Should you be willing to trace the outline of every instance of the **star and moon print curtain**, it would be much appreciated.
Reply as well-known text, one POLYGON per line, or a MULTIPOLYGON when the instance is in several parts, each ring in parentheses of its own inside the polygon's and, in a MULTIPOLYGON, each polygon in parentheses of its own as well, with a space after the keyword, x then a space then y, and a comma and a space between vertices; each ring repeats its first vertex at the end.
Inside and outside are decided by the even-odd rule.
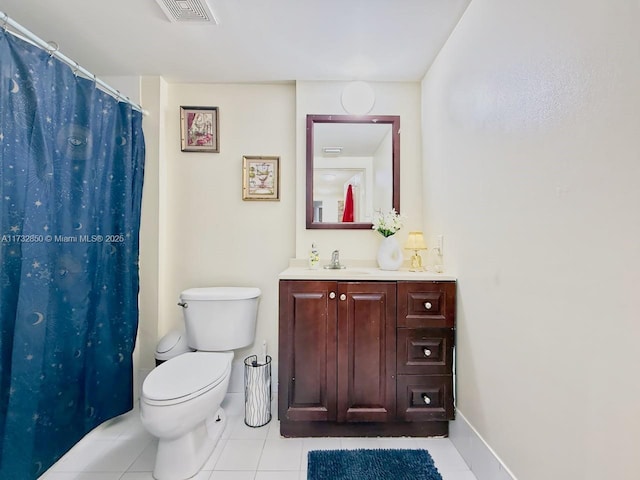
POLYGON ((132 409, 132 358, 138 318, 138 258, 140 212, 144 157, 142 114, 96 88, 94 81, 75 76, 73 70, 41 49, 0 29, 0 478, 16 480, 36 479, 97 424, 132 409))

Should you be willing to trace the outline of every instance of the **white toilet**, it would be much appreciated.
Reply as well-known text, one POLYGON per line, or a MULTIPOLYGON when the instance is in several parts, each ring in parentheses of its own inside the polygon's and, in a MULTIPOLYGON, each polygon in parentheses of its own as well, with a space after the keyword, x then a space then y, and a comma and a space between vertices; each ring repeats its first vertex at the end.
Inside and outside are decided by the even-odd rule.
POLYGON ((250 345, 254 342, 258 302, 261 292, 258 288, 232 287, 191 288, 181 293, 179 304, 183 309, 188 346, 197 351, 183 353, 161 364, 148 375, 143 383, 140 401, 140 411, 142 423, 147 430, 159 440, 153 476, 158 480, 185 480, 197 474, 213 451, 225 427, 226 417, 220 405, 227 393, 234 350, 250 345))

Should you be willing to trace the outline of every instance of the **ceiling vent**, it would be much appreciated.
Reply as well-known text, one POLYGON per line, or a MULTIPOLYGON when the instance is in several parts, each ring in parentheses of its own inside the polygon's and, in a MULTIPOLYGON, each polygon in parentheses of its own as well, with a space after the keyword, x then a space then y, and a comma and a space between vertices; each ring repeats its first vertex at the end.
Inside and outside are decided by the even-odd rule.
POLYGON ((216 25, 218 23, 211 9, 205 0, 155 0, 159 5, 167 17, 172 22, 208 23, 216 25))

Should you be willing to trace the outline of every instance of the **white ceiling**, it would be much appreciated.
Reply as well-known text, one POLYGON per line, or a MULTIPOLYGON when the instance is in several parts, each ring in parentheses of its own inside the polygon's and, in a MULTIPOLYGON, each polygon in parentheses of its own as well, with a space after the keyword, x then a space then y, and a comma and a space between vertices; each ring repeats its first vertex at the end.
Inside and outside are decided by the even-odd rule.
POLYGON ((318 80, 419 81, 426 72, 471 0, 207 0, 220 24, 171 23, 154 0, 0 0, 0 10, 46 41, 55 41, 64 54, 98 76, 160 75, 170 82, 207 83, 230 82, 285 82, 297 80, 318 80))

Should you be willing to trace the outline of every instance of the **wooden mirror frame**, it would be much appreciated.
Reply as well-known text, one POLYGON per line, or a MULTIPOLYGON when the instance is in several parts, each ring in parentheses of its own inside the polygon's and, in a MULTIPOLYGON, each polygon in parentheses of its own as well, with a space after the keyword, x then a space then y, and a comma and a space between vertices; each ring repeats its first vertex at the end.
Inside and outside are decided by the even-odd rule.
POLYGON ((346 222, 331 223, 327 222, 313 222, 313 215, 314 137, 314 125, 320 123, 370 124, 390 124, 392 128, 392 173, 393 177, 392 206, 400 214, 400 117, 389 115, 320 115, 308 114, 306 123, 306 229, 372 229, 372 223, 360 222, 356 223, 346 222))

